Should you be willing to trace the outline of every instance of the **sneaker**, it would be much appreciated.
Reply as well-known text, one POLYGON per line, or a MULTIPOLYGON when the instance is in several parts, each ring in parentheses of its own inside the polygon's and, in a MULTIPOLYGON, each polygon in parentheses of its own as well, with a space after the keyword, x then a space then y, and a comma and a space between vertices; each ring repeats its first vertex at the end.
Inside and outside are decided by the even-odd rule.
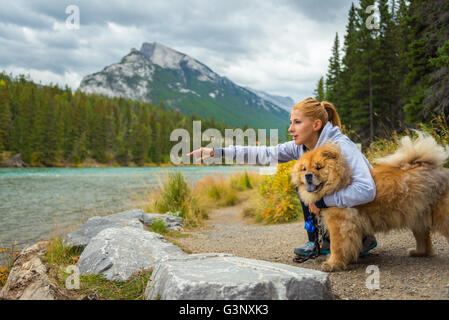
POLYGON ((373 236, 365 236, 363 240, 363 245, 362 250, 359 255, 359 257, 363 257, 364 256, 371 250, 377 246, 377 242, 375 237, 373 236))
POLYGON ((298 255, 305 256, 307 256, 311 254, 315 251, 315 242, 309 241, 304 245, 300 247, 296 247, 294 250, 294 253, 298 255))
MULTIPOLYGON (((305 246, 298 247, 294 249, 294 253, 298 255, 305 256, 309 255, 315 251, 315 242, 309 241, 309 242, 304 245, 305 246)), ((327 240, 323 240, 323 244, 320 248, 320 254, 327 255, 325 254, 330 254, 330 242, 327 240)))

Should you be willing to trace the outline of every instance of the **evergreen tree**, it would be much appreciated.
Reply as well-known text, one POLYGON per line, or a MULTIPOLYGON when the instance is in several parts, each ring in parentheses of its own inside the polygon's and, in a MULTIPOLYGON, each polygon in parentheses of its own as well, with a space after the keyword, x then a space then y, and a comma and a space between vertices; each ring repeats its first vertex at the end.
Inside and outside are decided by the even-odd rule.
POLYGON ((376 70, 375 67, 376 55, 378 51, 378 42, 376 38, 376 29, 366 27, 369 20, 370 13, 366 12, 367 7, 372 5, 371 0, 360 0, 360 8, 356 8, 356 50, 359 61, 355 66, 351 79, 350 85, 354 90, 355 95, 352 97, 353 109, 352 115, 353 117, 352 122, 353 128, 359 132, 364 141, 373 140, 374 136, 374 102, 376 70))
POLYGON ((352 111, 356 108, 357 104, 355 98, 357 95, 352 85, 353 80, 352 79, 356 66, 359 60, 357 53, 357 18, 354 3, 353 2, 348 14, 348 23, 346 27, 346 33, 344 39, 344 44, 343 49, 344 55, 342 61, 342 69, 340 79, 340 86, 342 89, 339 99, 338 111, 342 122, 346 127, 351 127, 353 118, 352 111))
POLYGON ((442 0, 435 0, 427 1, 421 0, 411 1, 409 9, 409 17, 408 22, 410 29, 410 36, 413 40, 409 46, 407 54, 408 62, 410 68, 406 78, 406 83, 410 88, 410 94, 407 100, 406 111, 408 120, 412 122, 417 122, 422 120, 427 121, 435 114, 447 114, 447 109, 449 106, 449 74, 447 68, 438 66, 430 62, 438 56, 438 48, 442 47, 444 43, 449 37, 449 29, 447 28, 449 21, 447 14, 449 10, 449 2, 442 0))
POLYGON ((317 88, 314 91, 314 95, 315 99, 321 102, 321 101, 325 100, 325 95, 324 82, 323 77, 321 77, 317 84, 317 88))
POLYGON ((377 37, 379 44, 376 56, 374 78, 373 77, 375 91, 374 94, 374 112, 376 116, 374 120, 375 130, 376 135, 383 135, 382 131, 383 127, 389 132, 393 129, 399 128, 400 122, 400 111, 396 108, 400 93, 398 84, 401 80, 399 77, 399 67, 398 54, 396 44, 397 39, 394 33, 395 26, 392 14, 388 4, 388 0, 378 0, 378 5, 380 17, 378 34, 377 37))
POLYGON ((329 61, 329 65, 325 85, 326 89, 325 94, 326 92, 325 100, 326 100, 336 105, 338 105, 340 94, 340 88, 339 90, 341 71, 340 50, 340 46, 339 42, 338 33, 336 33, 334 44, 332 50, 332 55, 329 61))

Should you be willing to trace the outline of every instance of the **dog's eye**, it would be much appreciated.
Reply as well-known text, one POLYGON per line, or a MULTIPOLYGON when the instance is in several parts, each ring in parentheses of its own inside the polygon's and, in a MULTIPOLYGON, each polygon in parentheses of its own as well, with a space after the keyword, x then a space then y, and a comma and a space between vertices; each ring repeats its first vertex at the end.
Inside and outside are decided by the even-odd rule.
POLYGON ((320 166, 316 166, 316 170, 320 171, 319 170, 322 168, 320 166))
POLYGON ((302 171, 306 171, 306 167, 304 167, 303 166, 302 171))

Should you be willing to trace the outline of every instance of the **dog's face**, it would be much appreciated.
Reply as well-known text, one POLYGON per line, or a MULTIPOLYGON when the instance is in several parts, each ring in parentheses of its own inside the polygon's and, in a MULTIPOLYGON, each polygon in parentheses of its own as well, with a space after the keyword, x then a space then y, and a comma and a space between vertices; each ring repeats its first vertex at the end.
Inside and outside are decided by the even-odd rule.
POLYGON ((343 184, 348 184, 349 173, 346 162, 340 151, 340 148, 335 144, 329 143, 318 148, 305 153, 296 163, 293 168, 291 174, 291 181, 298 186, 298 191, 302 200, 307 204, 318 201, 325 195, 332 194, 342 187, 343 184))

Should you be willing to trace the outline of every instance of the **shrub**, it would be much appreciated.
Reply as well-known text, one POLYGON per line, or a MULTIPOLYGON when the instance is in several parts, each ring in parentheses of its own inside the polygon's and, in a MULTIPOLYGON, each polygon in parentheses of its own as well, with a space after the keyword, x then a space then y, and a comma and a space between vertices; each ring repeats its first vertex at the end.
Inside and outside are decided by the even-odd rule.
POLYGON ((180 212, 180 216, 184 217, 186 212, 188 208, 188 204, 191 197, 191 193, 190 188, 184 178, 181 172, 177 172, 168 174, 168 178, 166 182, 162 184, 161 191, 159 199, 155 203, 155 207, 157 211, 162 213, 169 212, 180 212))
POLYGON ((189 227, 195 227, 201 225, 202 219, 207 218, 207 211, 205 207, 200 206, 196 196, 193 195, 190 187, 180 171, 173 173, 169 173, 165 182, 161 183, 160 191, 151 191, 149 203, 145 208, 150 211, 155 211, 161 213, 171 212, 173 213, 178 212, 180 217, 183 219, 184 226, 189 227))
POLYGON ((294 185, 290 181, 290 173, 295 161, 291 161, 287 163, 278 165, 278 169, 276 174, 272 176, 267 176, 259 188, 259 192, 262 200, 262 206, 259 212, 256 216, 256 219, 269 223, 287 222, 296 220, 302 212, 298 196, 294 185))

